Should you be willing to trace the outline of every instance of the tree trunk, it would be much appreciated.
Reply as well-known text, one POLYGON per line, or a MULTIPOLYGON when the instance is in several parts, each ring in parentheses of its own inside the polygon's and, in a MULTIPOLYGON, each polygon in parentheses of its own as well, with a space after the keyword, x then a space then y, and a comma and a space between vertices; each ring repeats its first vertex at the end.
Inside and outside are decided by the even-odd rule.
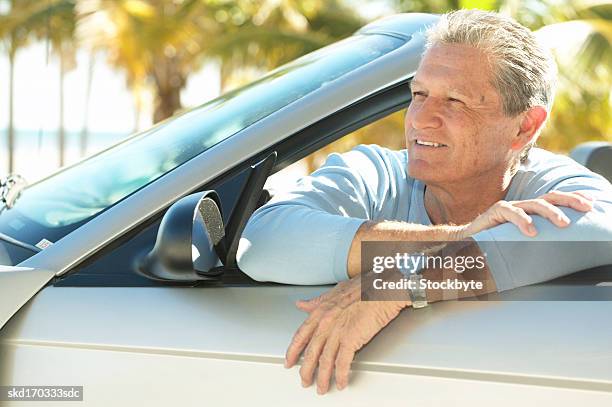
POLYGON ((157 123, 173 115, 177 110, 181 109, 180 94, 181 88, 171 87, 166 89, 157 89, 156 104, 154 114, 154 122, 157 123))
POLYGON ((7 135, 8 170, 9 174, 15 171, 14 160, 15 147, 14 120, 14 68, 16 51, 14 44, 10 44, 9 59, 9 111, 7 135))
POLYGON ((231 73, 231 69, 229 67, 229 63, 222 61, 221 61, 219 65, 220 85, 220 94, 222 94, 226 92, 231 73))
POLYGON ((163 57, 154 64, 153 72, 153 76, 155 80, 156 88, 155 105, 153 121, 156 123, 170 117, 177 111, 182 108, 180 97, 180 93, 186 82, 186 79, 180 71, 179 62, 176 57, 163 57))
POLYGON ((65 161, 65 140, 64 117, 64 88, 65 66, 65 62, 64 58, 63 51, 60 46, 59 55, 60 60, 59 97, 59 118, 58 141, 59 166, 62 167, 65 161))
POLYGON ((88 140, 89 132, 88 127, 89 115, 89 111, 91 99, 91 90, 92 86, 94 69, 95 59, 95 51, 92 51, 89 56, 89 60, 86 83, 86 93, 85 98, 83 126, 80 135, 79 146, 80 156, 82 157, 86 155, 88 144, 88 140))
POLYGON ((140 84, 136 84, 133 89, 134 101, 134 126, 131 134, 137 134, 140 130, 140 123, 142 112, 142 93, 143 89, 140 84))

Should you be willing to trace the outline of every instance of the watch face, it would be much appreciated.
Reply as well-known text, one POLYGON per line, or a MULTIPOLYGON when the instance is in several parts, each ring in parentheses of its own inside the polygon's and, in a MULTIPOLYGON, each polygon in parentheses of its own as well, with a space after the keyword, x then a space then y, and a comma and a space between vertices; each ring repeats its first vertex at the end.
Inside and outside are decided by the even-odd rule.
POLYGON ((413 301, 412 303, 412 307, 417 309, 419 308, 423 308, 427 306, 428 304, 426 300, 419 300, 417 301, 413 301))
POLYGON ((428 305, 426 297, 426 291, 421 285, 422 276, 419 274, 412 274, 409 278, 409 291, 413 309, 414 308, 422 308, 428 305))

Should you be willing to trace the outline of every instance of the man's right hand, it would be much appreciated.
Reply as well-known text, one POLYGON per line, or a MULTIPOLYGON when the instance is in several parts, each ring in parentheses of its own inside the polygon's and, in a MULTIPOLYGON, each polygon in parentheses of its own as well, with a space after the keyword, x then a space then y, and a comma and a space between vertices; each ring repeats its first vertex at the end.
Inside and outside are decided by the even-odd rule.
POLYGON ((507 222, 515 224, 524 235, 531 237, 537 236, 537 232, 530 214, 542 216, 557 226, 562 228, 570 225, 570 219, 557 207, 561 206, 568 207, 583 212, 589 212, 593 207, 593 198, 582 192, 570 192, 552 191, 535 199, 516 201, 498 201, 486 211, 474 219, 463 231, 463 237, 471 236, 479 232, 507 222))

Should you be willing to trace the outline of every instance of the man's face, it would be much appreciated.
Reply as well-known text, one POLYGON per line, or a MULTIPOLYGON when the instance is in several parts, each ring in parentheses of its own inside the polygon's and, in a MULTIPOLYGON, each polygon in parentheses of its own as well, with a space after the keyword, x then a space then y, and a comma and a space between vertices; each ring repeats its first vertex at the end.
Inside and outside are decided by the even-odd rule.
POLYGON ((507 117, 503 114, 501 97, 492 84, 492 72, 484 53, 468 45, 435 45, 424 56, 411 84, 413 98, 405 117, 405 134, 409 157, 408 172, 411 177, 430 183, 442 183, 462 181, 484 174, 502 175, 516 152, 511 150, 511 143, 519 131, 520 115, 513 118, 507 117), (432 142, 443 145, 438 147, 423 145, 432 142))

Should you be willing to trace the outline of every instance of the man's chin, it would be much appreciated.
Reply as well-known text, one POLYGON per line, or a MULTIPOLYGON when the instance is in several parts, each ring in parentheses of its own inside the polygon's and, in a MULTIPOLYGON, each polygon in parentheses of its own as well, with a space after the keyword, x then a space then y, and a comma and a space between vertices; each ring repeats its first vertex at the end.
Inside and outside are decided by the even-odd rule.
POLYGON ((438 182, 444 180, 445 176, 440 170, 440 165, 431 165, 427 162, 423 160, 416 160, 412 162, 409 161, 407 169, 408 176, 414 179, 421 181, 425 183, 432 182, 438 182))

